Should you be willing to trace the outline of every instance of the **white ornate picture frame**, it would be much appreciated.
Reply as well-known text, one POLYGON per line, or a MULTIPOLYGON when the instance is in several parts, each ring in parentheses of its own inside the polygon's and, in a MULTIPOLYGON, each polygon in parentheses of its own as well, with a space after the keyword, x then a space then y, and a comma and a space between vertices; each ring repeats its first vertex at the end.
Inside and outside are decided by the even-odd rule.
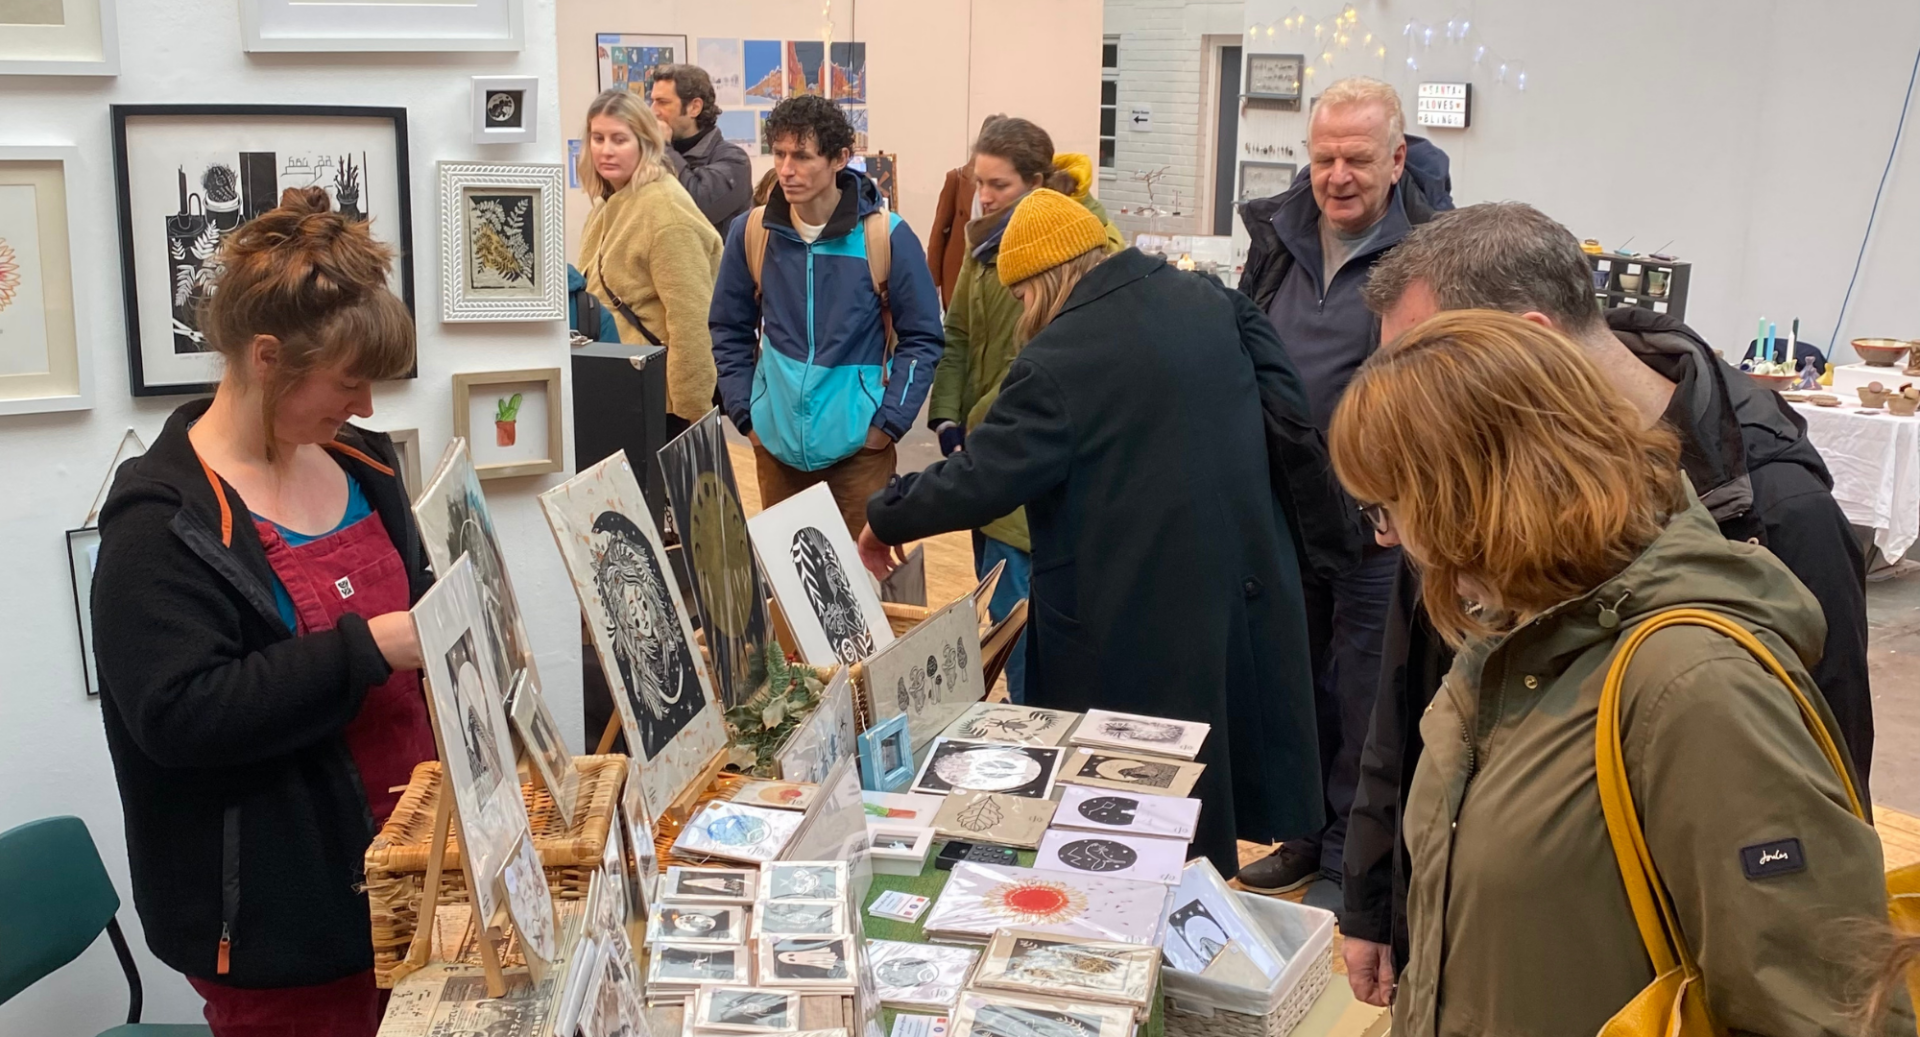
POLYGON ((120 71, 116 0, 41 0, 21 4, 21 10, 12 14, 0 38, 0 75, 56 75, 117 76, 120 71))
POLYGON ((524 0, 472 0, 462 3, 379 0, 317 4, 300 0, 239 0, 244 49, 249 52, 450 52, 519 51, 525 46, 524 0))
POLYGON ((539 78, 534 76, 472 76, 471 81, 471 139, 476 144, 534 143, 538 140, 539 78))
POLYGON ((561 165, 443 162, 438 165, 441 193, 442 321, 451 322, 564 320, 567 316, 564 201, 564 177, 561 165))
POLYGON ((0 415, 87 409, 93 404, 92 349, 87 327, 88 307, 79 304, 71 187, 79 149, 65 146, 0 147, 0 415))

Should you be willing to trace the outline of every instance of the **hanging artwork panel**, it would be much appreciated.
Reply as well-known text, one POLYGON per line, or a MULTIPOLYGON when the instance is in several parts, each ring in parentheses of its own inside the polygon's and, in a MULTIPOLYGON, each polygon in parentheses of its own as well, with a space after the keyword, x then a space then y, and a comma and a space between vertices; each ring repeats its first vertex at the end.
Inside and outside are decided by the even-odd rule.
POLYGON ((818 666, 862 661, 893 642, 894 636, 872 582, 864 568, 830 489, 822 482, 749 518, 749 536, 797 643, 794 647, 807 663, 818 666))
POLYGON ((598 33, 596 39, 599 90, 621 88, 645 97, 649 95, 652 76, 661 67, 691 60, 686 36, 625 33, 598 33))
POLYGON ((717 105, 724 111, 741 107, 744 103, 744 88, 743 41, 736 38, 702 38, 698 41, 694 63, 709 73, 715 92, 717 105))
POLYGON ((910 741, 915 746, 928 745, 986 695, 974 599, 969 594, 945 606, 899 637, 869 660, 865 670, 871 717, 903 712, 907 716, 910 741))
POLYGON ((449 52, 518 51, 524 46, 523 0, 360 0, 350 3, 315 3, 310 0, 239 0, 244 50, 251 52, 449 52))
POLYGON ((784 46, 780 40, 743 40, 742 44, 744 79, 744 102, 748 107, 769 108, 787 96, 784 66, 784 46))
POLYGON ((586 617, 594 645, 617 707, 629 749, 635 756, 648 815, 658 817, 725 746, 725 733, 704 660, 696 648, 692 627, 651 515, 624 450, 616 453, 539 497, 586 617))
POLYGON ((77 304, 67 174, 80 152, 72 147, 0 147, 0 414, 85 409, 92 405, 92 351, 80 344, 90 341, 85 333, 86 317, 77 304))
POLYGON ((505 478, 562 471, 565 402, 559 367, 505 371, 455 373, 452 378, 453 426, 455 436, 468 440, 475 470, 481 479, 505 478))
POLYGON ((667 494, 689 567, 717 690, 728 709, 749 697, 766 679, 766 651, 771 629, 767 606, 768 588, 751 544, 719 412, 715 408, 657 452, 667 494))
POLYGON ((442 321, 478 321, 563 320, 567 317, 562 170, 558 165, 441 162, 442 321))
POLYGON ((454 797, 474 903, 482 920, 491 918, 497 906, 494 880, 530 829, 521 795, 506 715, 490 658, 492 645, 470 556, 464 556, 444 573, 412 609, 432 700, 441 756, 454 797))
POLYGON ((327 192, 334 211, 367 224, 373 237, 396 250, 389 286, 411 309, 414 303, 410 198, 405 108, 265 105, 113 105, 112 115, 131 388, 135 396, 206 393, 219 381, 220 363, 201 330, 200 313, 217 277, 216 254, 223 239, 244 222, 276 207, 285 189, 319 187, 327 192))
POLYGON ((6 0, 0 3, 0 75, 65 75, 114 76, 119 74, 116 0, 6 0))

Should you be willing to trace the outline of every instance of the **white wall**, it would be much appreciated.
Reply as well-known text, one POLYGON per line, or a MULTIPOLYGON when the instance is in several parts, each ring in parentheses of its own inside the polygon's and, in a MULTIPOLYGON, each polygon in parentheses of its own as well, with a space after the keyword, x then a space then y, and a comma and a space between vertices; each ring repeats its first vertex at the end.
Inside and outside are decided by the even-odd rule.
MULTIPOLYGON (((1473 30, 1492 48, 1529 71, 1525 93, 1495 85, 1490 70, 1473 68, 1470 47, 1449 48, 1438 40, 1412 73, 1401 29, 1411 18, 1442 25, 1461 10, 1433 0, 1371 0, 1356 5, 1364 23, 1386 34, 1390 53, 1385 62, 1341 55, 1314 77, 1319 86, 1342 74, 1367 71, 1397 85, 1410 106, 1417 81, 1472 81, 1475 107, 1471 129, 1428 133, 1452 156, 1456 203, 1511 199, 1531 202, 1582 236, 1647 252, 1661 248, 1694 264, 1687 320, 1724 352, 1739 356, 1763 313, 1781 326, 1799 316, 1804 337, 1821 344, 1838 337, 1837 360, 1853 359, 1844 339, 1859 336, 1912 337, 1920 312, 1920 255, 1906 245, 1920 235, 1920 175, 1912 158, 1896 162, 1847 321, 1835 337, 1835 321, 1887 155, 1920 33, 1920 8, 1901 0, 1869 0, 1837 19, 1829 7, 1805 2, 1717 0, 1678 5, 1652 0, 1625 0, 1607 7, 1487 0, 1472 7, 1473 30)), ((1241 124, 1242 139, 1304 145, 1303 115, 1284 125, 1241 124)), ((1244 26, 1276 24, 1293 10, 1292 0, 1247 0, 1244 26)), ((1299 38, 1250 37, 1250 51, 1313 53, 1299 38)), ((1339 3, 1306 12, 1324 20, 1339 14, 1339 3)))
POLYGON ((1205 37, 1211 34, 1236 38, 1244 31, 1242 1, 1184 3, 1177 0, 1106 0, 1104 34, 1120 37, 1115 166, 1103 172, 1100 196, 1118 226, 1129 235, 1155 228, 1146 220, 1124 211, 1149 205, 1148 185, 1136 176, 1165 168, 1165 176, 1154 184, 1152 199, 1162 211, 1178 208, 1181 217, 1163 216, 1156 228, 1165 234, 1210 232, 1211 208, 1207 203, 1212 171, 1210 164, 1215 91, 1212 51, 1205 37), (1151 109, 1151 129, 1135 130, 1129 124, 1129 107, 1143 103, 1151 109))
MULTIPOLYGON (((89 313, 97 403, 92 410, 68 414, 0 417, 0 569, 9 575, 0 604, 0 830, 43 816, 74 813, 87 821, 122 897, 121 921, 136 949, 147 992, 147 1022, 199 1022, 199 1000, 182 979, 147 954, 130 898, 120 809, 96 701, 85 698, 62 530, 80 525, 122 433, 131 425, 149 442, 181 398, 135 400, 129 395, 108 107, 109 103, 206 102, 373 105, 408 107, 420 377, 377 390, 374 428, 419 427, 428 471, 451 434, 451 373, 568 365, 566 339, 560 323, 447 326, 439 323, 437 160, 560 161, 562 153, 554 39, 554 0, 528 0, 526 50, 517 54, 387 55, 248 55, 242 52, 236 5, 230 0, 119 3, 123 72, 117 79, 0 76, 0 144, 72 144, 82 153, 70 176, 78 305, 89 313), (536 145, 476 146, 467 137, 470 74, 534 74, 542 77, 542 140, 536 145)), ((563 477, 493 481, 487 489, 555 712, 579 750, 578 606, 533 494, 563 477)), ((125 1020, 125 984, 104 938, 68 967, 0 1007, 0 1034, 45 1037, 93 1034, 125 1020)))
MULTIPOLYGON (((595 38, 601 32, 686 34, 692 48, 701 36, 755 39, 820 40, 830 24, 832 40, 865 42, 869 71, 868 108, 871 148, 898 155, 900 211, 924 244, 946 172, 964 162, 981 118, 996 112, 1025 117, 1049 130, 1058 151, 1097 153, 1101 0, 971 0, 931 3, 920 0, 825 0, 821 3, 786 0, 656 0, 640 12, 625 0, 569 0, 559 9, 560 97, 565 138, 581 136, 586 108, 599 88, 595 38)), ((569 193, 568 223, 575 239, 586 218, 587 201, 580 192, 569 193)), ((757 142, 746 143, 758 176, 772 161, 757 156, 757 142)))

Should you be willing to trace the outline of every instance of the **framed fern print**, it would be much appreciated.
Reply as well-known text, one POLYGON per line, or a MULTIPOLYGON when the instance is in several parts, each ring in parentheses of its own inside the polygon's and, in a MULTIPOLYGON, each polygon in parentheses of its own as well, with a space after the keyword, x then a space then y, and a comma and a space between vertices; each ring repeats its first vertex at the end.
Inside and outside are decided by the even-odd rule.
POLYGON ((112 122, 131 391, 137 396, 205 393, 219 380, 220 364, 200 328, 201 310, 215 284, 219 245, 241 224, 277 206, 287 189, 317 187, 325 191, 335 211, 367 223, 374 238, 393 246, 396 256, 389 286, 412 308, 414 291, 406 116, 404 108, 280 105, 114 105, 112 122))
POLYGON ((561 320, 567 318, 564 244, 563 169, 558 165, 440 162, 443 322, 561 320))

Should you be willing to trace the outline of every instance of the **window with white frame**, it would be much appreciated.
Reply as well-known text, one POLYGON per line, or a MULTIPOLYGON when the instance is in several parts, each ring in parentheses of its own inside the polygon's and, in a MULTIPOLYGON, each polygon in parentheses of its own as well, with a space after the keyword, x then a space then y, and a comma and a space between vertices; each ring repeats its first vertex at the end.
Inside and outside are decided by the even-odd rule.
POLYGON ((1115 166, 1115 152, 1117 125, 1117 88, 1119 72, 1119 61, 1120 35, 1107 35, 1103 42, 1099 149, 1098 164, 1103 169, 1112 170, 1115 166))

